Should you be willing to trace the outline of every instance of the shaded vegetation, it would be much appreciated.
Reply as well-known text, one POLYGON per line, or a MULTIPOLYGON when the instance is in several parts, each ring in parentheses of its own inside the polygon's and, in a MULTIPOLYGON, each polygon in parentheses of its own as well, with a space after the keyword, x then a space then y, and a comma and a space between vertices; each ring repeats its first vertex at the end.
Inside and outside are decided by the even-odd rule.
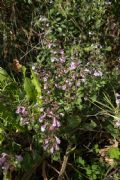
POLYGON ((120 63, 120 19, 119 14, 120 4, 119 0, 81 0, 9 0, 5 0, 0 2, 0 81, 0 173, 1 179, 26 179, 45 179, 72 180, 70 179, 83 180, 116 180, 120 179, 120 93, 120 75, 119 71, 120 63))

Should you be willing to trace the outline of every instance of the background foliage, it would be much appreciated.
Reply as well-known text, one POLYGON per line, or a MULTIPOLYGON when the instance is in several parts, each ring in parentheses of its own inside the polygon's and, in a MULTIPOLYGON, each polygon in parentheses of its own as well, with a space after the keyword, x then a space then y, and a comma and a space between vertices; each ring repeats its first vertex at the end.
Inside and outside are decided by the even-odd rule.
POLYGON ((120 36, 120 23, 119 12, 120 4, 119 0, 81 0, 9 0, 5 0, 0 2, 0 65, 0 154, 1 178, 8 179, 40 179, 77 179, 102 180, 113 179, 115 180, 120 179, 120 164, 119 160, 120 156, 120 130, 119 132, 120 124, 120 90, 119 81, 120 52, 119 48, 120 36))

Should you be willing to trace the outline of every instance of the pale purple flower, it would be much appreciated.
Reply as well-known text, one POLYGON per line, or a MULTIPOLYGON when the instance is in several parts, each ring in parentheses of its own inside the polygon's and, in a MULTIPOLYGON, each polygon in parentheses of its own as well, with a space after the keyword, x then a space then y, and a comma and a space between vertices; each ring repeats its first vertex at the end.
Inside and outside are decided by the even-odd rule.
POLYGON ((66 90, 66 85, 63 85, 62 88, 62 90, 66 90))
POLYGON ((75 62, 71 62, 70 66, 70 70, 75 70, 76 68, 76 66, 75 62))
POLYGON ((3 166, 4 162, 5 164, 6 158, 7 157, 2 156, 0 159, 0 166, 3 166))
POLYGON ((16 112, 17 114, 26 115, 27 115, 27 113, 26 108, 22 106, 18 106, 16 112))
POLYGON ((80 81, 77 81, 76 86, 79 87, 80 85, 80 81))
POLYGON ((52 45, 51 43, 48 43, 48 48, 50 49, 52 45))
POLYGON ((97 71, 95 70, 93 75, 96 77, 101 77, 103 75, 101 71, 97 71))
POLYGON ((116 93, 115 95, 116 99, 116 104, 119 105, 120 105, 120 94, 116 93))
POLYGON ((120 119, 117 119, 115 123, 116 126, 119 127, 120 127, 120 119))
POLYGON ((61 126, 59 121, 54 117, 53 120, 53 122, 49 129, 51 131, 55 130, 55 129, 60 127, 61 126))
POLYGON ((44 142, 43 149, 46 150, 48 148, 49 144, 49 139, 48 138, 44 140, 44 142))
POLYGON ((118 98, 120 98, 120 94, 119 93, 115 93, 115 97, 118 98))
POLYGON ((45 141, 45 144, 47 144, 49 143, 49 139, 45 139, 44 143, 45 141))
POLYGON ((4 171, 8 171, 8 170, 10 166, 8 162, 5 162, 2 168, 4 171))
POLYGON ((41 117, 40 115, 39 122, 42 123, 46 116, 46 113, 44 113, 41 117))
POLYGON ((48 144, 44 144, 43 147, 44 150, 47 150, 48 146, 48 144))
POLYGON ((54 116, 52 126, 57 128, 60 127, 60 123, 54 116))
POLYGON ((23 161, 23 157, 20 155, 16 155, 16 159, 20 162, 23 161))
POLYGON ((65 57, 63 56, 59 59, 61 63, 64 63, 65 61, 65 57))
POLYGON ((28 118, 21 117, 20 120, 21 124, 24 125, 28 125, 30 122, 28 118))
POLYGON ((64 50, 62 50, 64 49, 60 50, 60 54, 63 55, 64 55, 64 50))
POLYGON ((120 99, 116 99, 116 104, 119 105, 120 103, 120 99))
POLYGON ((16 112, 18 114, 24 114, 26 110, 25 107, 21 106, 18 106, 16 112))
POLYGON ((64 72, 65 74, 68 73, 68 70, 65 69, 64 72))
POLYGON ((56 136, 55 135, 56 143, 59 144, 61 143, 60 139, 56 136))
POLYGON ((45 77, 43 79, 45 83, 47 81, 47 77, 45 77))
POLYGON ((46 129, 46 125, 47 124, 41 126, 41 132, 44 132, 46 129))

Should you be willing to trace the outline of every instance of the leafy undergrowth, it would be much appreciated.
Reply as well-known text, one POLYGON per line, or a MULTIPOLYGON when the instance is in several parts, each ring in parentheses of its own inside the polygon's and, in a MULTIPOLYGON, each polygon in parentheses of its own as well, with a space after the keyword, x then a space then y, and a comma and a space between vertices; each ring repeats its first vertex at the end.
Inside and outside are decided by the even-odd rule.
POLYGON ((75 180, 120 180, 120 86, 119 58, 120 53, 119 46, 120 35, 119 30, 119 9, 120 5, 119 1, 93 0, 89 1, 85 0, 81 1, 75 0, 57 0, 53 1, 45 0, 35 0, 9 1, 5 0, 1 4, 1 11, 0 15, 1 19, 0 30, 1 40, 0 69, 0 179, 8 180, 35 180, 39 179, 50 180, 75 180))

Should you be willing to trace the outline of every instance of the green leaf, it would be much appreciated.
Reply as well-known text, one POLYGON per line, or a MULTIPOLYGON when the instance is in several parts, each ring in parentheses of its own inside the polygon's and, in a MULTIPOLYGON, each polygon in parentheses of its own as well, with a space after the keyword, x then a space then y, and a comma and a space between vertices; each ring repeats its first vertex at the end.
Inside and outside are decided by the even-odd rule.
POLYGON ((32 76, 32 80, 31 80, 33 84, 34 85, 37 92, 40 97, 41 95, 41 87, 39 82, 34 72, 32 71, 31 70, 32 76))
POLYGON ((78 163, 83 166, 85 165, 85 162, 80 156, 77 160, 78 163))
POLYGON ((37 94, 37 102, 40 104, 38 105, 42 105, 42 101, 41 98, 42 94, 41 90, 41 86, 38 80, 38 79, 35 74, 34 71, 31 71, 32 77, 31 75, 32 79, 33 80, 31 80, 36 90, 37 94))
POLYGON ((10 78, 6 71, 4 69, 0 67, 0 81, 2 81, 6 80, 10 78))
POLYGON ((36 101, 36 94, 34 85, 32 83, 30 78, 26 77, 24 79, 24 89, 26 93, 27 99, 31 101, 36 101))
POLYGON ((108 152, 109 157, 113 159, 119 159, 120 155, 120 151, 119 148, 113 147, 109 149, 108 152))

